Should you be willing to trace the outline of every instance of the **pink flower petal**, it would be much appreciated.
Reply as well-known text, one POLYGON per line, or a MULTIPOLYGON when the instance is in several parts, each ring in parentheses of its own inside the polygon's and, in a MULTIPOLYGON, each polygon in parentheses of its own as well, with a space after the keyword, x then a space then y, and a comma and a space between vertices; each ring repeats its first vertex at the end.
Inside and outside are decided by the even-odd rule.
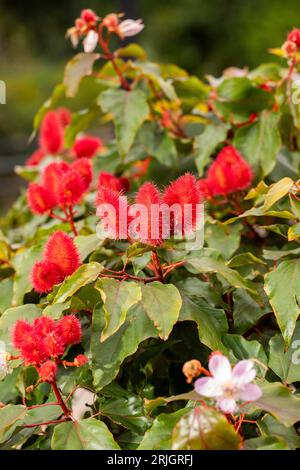
POLYGON ((259 386, 255 384, 246 384, 239 394, 239 399, 245 401, 255 401, 259 399, 262 395, 262 392, 259 386))
POLYGON ((213 397, 218 396, 220 391, 217 383, 215 379, 211 377, 205 377, 196 380, 194 386, 195 384, 195 389, 198 394, 208 397, 213 397))
POLYGON ((230 380, 232 372, 230 363, 228 359, 224 356, 221 354, 215 354, 210 358, 208 366, 212 376, 218 380, 218 382, 225 382, 230 380))
POLYGON ((236 401, 232 398, 220 398, 217 402, 217 406, 218 406, 220 410, 227 414, 231 414, 235 412, 237 408, 236 401))
POLYGON ((241 360, 233 369, 232 374, 232 378, 240 385, 249 383, 250 382, 255 378, 256 374, 256 372, 253 366, 253 362, 250 360, 241 360))

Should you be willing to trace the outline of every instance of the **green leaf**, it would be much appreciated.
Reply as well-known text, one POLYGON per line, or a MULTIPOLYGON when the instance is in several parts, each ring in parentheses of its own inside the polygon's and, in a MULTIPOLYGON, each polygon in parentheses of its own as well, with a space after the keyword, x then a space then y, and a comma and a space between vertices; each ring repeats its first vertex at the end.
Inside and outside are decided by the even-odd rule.
POLYGON ((2 313, 11 306, 12 302, 13 288, 13 282, 11 278, 8 278, 0 282, 0 314, 2 313))
POLYGON ((266 450, 264 451, 271 450, 289 450, 289 447, 285 440, 280 437, 274 436, 269 436, 267 437, 260 437, 256 438, 248 439, 244 442, 244 449, 247 450, 266 450))
POLYGON ((172 450, 238 450, 241 445, 241 439, 232 426, 227 420, 224 415, 216 410, 209 408, 201 408, 199 407, 190 411, 190 413, 182 417, 173 430, 172 445, 172 450))
POLYGON ((255 170, 261 169, 263 176, 268 175, 274 167, 276 162, 276 157, 281 145, 281 139, 278 127, 279 114, 267 111, 263 111, 257 121, 250 125, 242 127, 236 132, 233 143, 238 148, 255 170))
POLYGON ((267 211, 279 200, 288 194, 290 190, 294 184, 293 180, 290 178, 286 177, 271 185, 265 197, 264 205, 263 206, 263 210, 267 211))
POLYGON ((9 439, 17 427, 21 425, 23 421, 26 414, 26 408, 22 405, 14 405, 10 404, 0 409, 0 444, 8 439, 9 439))
POLYGON ((288 241, 292 241, 297 240, 300 236, 300 223, 299 223, 292 225, 288 230, 288 241))
POLYGON ((205 239, 207 242, 208 247, 217 250, 227 260, 238 248, 240 243, 242 226, 241 224, 236 224, 230 227, 221 223, 216 222, 218 223, 212 224, 205 223, 205 239))
POLYGON ((147 54, 145 50, 138 44, 134 43, 130 43, 124 47, 120 48, 115 51, 115 53, 117 57, 126 58, 134 58, 138 60, 142 60, 142 61, 147 59, 147 54))
POLYGON ((260 318, 270 311, 270 307, 267 301, 264 305, 260 305, 244 290, 241 289, 234 291, 233 296, 234 310, 233 308, 234 328, 234 332, 237 333, 242 334, 244 333, 258 322, 260 318))
POLYGON ((12 305, 19 305, 23 303, 24 295, 32 290, 31 275, 32 268, 36 261, 42 258, 43 246, 38 244, 17 254, 13 259, 13 264, 16 271, 14 278, 13 294, 12 305))
POLYGON ((95 234, 90 234, 92 235, 81 236, 77 236, 74 241, 80 256, 80 259, 83 261, 97 248, 100 243, 100 241, 99 237, 95 234))
POLYGON ((163 284, 156 281, 142 286, 142 306, 149 317, 153 322, 159 333, 160 338, 166 340, 172 330, 173 326, 178 319, 180 310, 182 305, 182 300, 179 292, 175 286, 170 284, 163 284))
POLYGON ((256 359, 261 363, 265 365, 265 368, 260 366, 256 363, 256 369, 258 369, 259 375, 263 377, 265 375, 267 368, 267 357, 262 345, 256 340, 249 341, 239 335, 227 334, 223 336, 223 341, 230 351, 230 352, 234 357, 238 361, 246 359, 256 359))
POLYGON ((125 321, 128 310, 135 304, 141 300, 141 289, 139 285, 134 282, 120 281, 108 278, 105 278, 98 281, 95 287, 99 290, 102 298, 105 322, 105 326, 102 331, 100 341, 104 341, 115 333, 125 321))
POLYGON ((149 113, 149 108, 146 99, 146 95, 140 90, 128 91, 117 89, 111 89, 102 93, 99 98, 99 103, 104 112, 111 114, 113 118, 119 151, 122 157, 124 157, 132 145, 136 134, 139 128, 147 117, 149 113))
POLYGON ((265 291, 269 298, 270 303, 273 309, 280 329, 284 338, 286 346, 289 346, 295 327, 297 319, 299 315, 300 287, 299 281, 300 275, 300 262, 298 259, 282 261, 279 266, 265 276, 265 291))
POLYGON ((186 407, 175 412, 167 414, 163 413, 158 416, 154 421, 152 426, 145 434, 137 450, 171 450, 172 446, 172 434, 174 426, 177 424, 181 417, 188 413, 190 410, 186 407))
POLYGON ((68 422, 57 425, 54 429, 51 445, 53 450, 118 450, 120 449, 117 443, 115 442, 111 433, 103 422, 93 418, 89 418, 84 420, 80 420, 76 423, 68 422))
POLYGON ((66 278, 64 282, 60 286, 55 296, 53 303, 64 303, 67 299, 73 295, 82 287, 96 280, 99 275, 103 270, 103 266, 96 262, 92 262, 87 264, 84 264, 77 269, 77 271, 70 276, 66 278))
POLYGON ((64 84, 66 88, 66 97, 74 97, 78 89, 81 79, 85 76, 91 74, 95 61, 101 56, 96 53, 79 53, 70 60, 67 64, 65 69, 64 80, 64 84))
POLYGON ((152 337, 157 337, 157 331, 152 322, 148 317, 140 303, 130 309, 125 322, 116 333, 103 342, 99 342, 99 338, 105 325, 103 309, 99 306, 94 310, 93 319, 93 330, 91 347, 94 375, 94 384, 97 389, 101 389, 115 378, 119 371, 121 365, 125 358, 135 353, 140 343, 145 340, 152 337))
POLYGON ((278 437, 284 439, 288 444, 290 449, 295 449, 300 448, 300 437, 297 433, 294 427, 287 427, 283 425, 278 421, 270 415, 266 414, 258 424, 260 430, 263 436, 270 437, 278 437))
POLYGON ((297 345, 300 346, 300 324, 298 321, 291 341, 291 346, 286 350, 285 344, 283 338, 281 334, 274 335, 271 339, 269 343, 269 366, 281 379, 285 383, 291 384, 291 383, 300 381, 300 369, 299 364, 297 360, 295 362, 295 356, 293 356, 297 352, 293 346, 297 345))
POLYGON ((198 170, 199 176, 202 176, 204 171, 205 166, 208 164, 210 155, 214 152, 218 145, 225 141, 229 127, 228 125, 221 123, 217 124, 211 124, 206 127, 202 134, 201 134, 195 138, 195 162, 198 170))
POLYGON ((290 390, 279 382, 274 383, 266 383, 261 386, 263 394, 261 398, 255 402, 255 406, 264 410, 272 414, 282 423, 286 426, 291 426, 299 421, 300 398, 294 396, 290 390))

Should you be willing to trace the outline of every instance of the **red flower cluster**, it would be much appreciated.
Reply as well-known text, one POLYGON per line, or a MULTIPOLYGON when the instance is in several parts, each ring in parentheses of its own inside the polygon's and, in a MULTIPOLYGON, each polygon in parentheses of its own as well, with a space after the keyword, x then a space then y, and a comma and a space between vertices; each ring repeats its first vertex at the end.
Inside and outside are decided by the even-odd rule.
POLYGON ((248 188, 253 180, 253 173, 250 165, 246 162, 238 151, 234 147, 229 145, 223 148, 220 152, 217 157, 208 170, 206 179, 198 180, 198 188, 204 198, 208 199, 215 196, 225 196, 231 193, 248 188))
POLYGON ((130 183, 128 179, 125 177, 117 177, 114 175, 108 172, 100 172, 99 176, 98 177, 98 188, 99 190, 102 186, 103 187, 109 188, 119 193, 121 192, 125 192, 129 191, 130 187, 130 183))
POLYGON ((293 30, 288 33, 287 39, 283 45, 282 48, 286 55, 288 57, 292 58, 295 54, 297 52, 300 50, 300 29, 294 28, 293 30))
MULTIPOLYGON (((41 381, 52 382, 56 379, 57 367, 67 347, 71 345, 80 343, 82 335, 81 325, 78 319, 72 315, 63 316, 59 321, 54 321, 51 317, 43 316, 35 319, 32 325, 24 320, 18 320, 15 325, 12 331, 12 342, 14 347, 20 351, 20 356, 26 365, 32 365, 36 366, 41 381)), ((86 364, 87 358, 81 354, 75 358, 73 365, 77 367, 86 364)))
POLYGON ((32 270, 32 282, 35 290, 39 293, 46 293, 51 291, 54 285, 61 283, 65 278, 73 273, 80 265, 80 258, 76 247, 72 239, 68 235, 61 231, 57 231, 51 236, 46 245, 43 256, 43 260, 35 263, 32 270))
POLYGON ((84 136, 86 137, 81 137, 76 140, 71 150, 72 155, 73 155, 77 158, 92 158, 102 149, 103 145, 103 143, 101 139, 96 137, 90 136, 84 136))
POLYGON ((117 239, 127 238, 137 240, 155 246, 161 245, 162 241, 177 233, 186 234, 195 229, 197 218, 197 206, 201 201, 201 195, 195 178, 191 174, 187 173, 169 185, 162 195, 153 183, 148 182, 141 186, 136 196, 135 204, 131 206, 127 204, 127 199, 121 195, 109 188, 102 186, 99 189, 96 200, 97 212, 101 219, 105 219, 104 229, 106 230, 109 237, 117 239), (110 206, 115 210, 109 211, 110 206))
POLYGON ((62 208, 72 206, 80 202, 84 194, 88 189, 92 181, 93 176, 91 163, 88 159, 83 158, 71 164, 62 161, 49 163, 42 173, 41 183, 30 183, 27 193, 27 202, 32 212, 36 214, 43 214, 52 210, 56 207, 62 208))
POLYGON ((64 149, 64 129, 71 121, 71 115, 68 109, 64 108, 59 108, 55 110, 48 111, 44 117, 41 124, 39 136, 39 147, 26 162, 26 166, 36 166, 41 162, 46 155, 57 155, 64 149))

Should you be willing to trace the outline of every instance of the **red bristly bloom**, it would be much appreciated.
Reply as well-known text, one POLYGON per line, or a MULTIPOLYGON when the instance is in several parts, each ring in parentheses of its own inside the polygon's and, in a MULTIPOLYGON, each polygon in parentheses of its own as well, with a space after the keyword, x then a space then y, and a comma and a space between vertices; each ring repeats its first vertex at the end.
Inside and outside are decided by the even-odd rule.
POLYGON ((51 317, 43 316, 35 319, 33 323, 33 328, 35 335, 36 333, 38 337, 43 337, 52 332, 55 328, 55 322, 51 317))
POLYGON ((128 225, 129 221, 128 214, 129 207, 125 196, 120 195, 116 192, 106 187, 100 187, 96 199, 97 214, 101 219, 105 217, 106 223, 102 226, 107 233, 107 236, 113 239, 127 239, 128 235, 128 225))
POLYGON ((287 39, 295 44, 296 44, 297 48, 300 48, 300 29, 296 28, 295 28, 288 34, 287 39))
POLYGON ((47 334, 42 340, 43 348, 47 356, 53 358, 57 358, 63 355, 65 349, 65 345, 63 340, 56 326, 55 330, 47 334))
POLYGON ((174 213, 171 209, 170 224, 170 230, 171 234, 179 233, 186 234, 192 231, 196 227, 198 206, 201 202, 202 199, 194 176, 188 173, 180 177, 168 186, 165 191, 162 199, 162 203, 167 205, 170 209, 174 205, 174 213))
POLYGON ((81 354, 79 354, 79 355, 75 357, 74 362, 75 366, 78 367, 85 365, 87 362, 88 364, 88 359, 85 355, 81 354))
POLYGON ((57 333, 60 337, 64 344, 67 346, 74 344, 78 344, 81 340, 82 333, 80 321, 73 315, 69 315, 62 317, 59 321, 57 325, 57 333))
POLYGON ((57 372, 57 365, 54 361, 50 360, 49 360, 40 365, 40 366, 38 370, 39 376, 41 381, 46 382, 52 383, 55 380, 57 372))
POLYGON ((93 158, 99 151, 103 146, 102 140, 96 137, 90 136, 87 136, 77 139, 72 148, 72 152, 75 157, 78 158, 93 158))
POLYGON ((44 259, 46 262, 50 262, 50 260, 57 265, 62 272, 64 277, 68 276, 72 274, 77 270, 80 265, 80 259, 78 251, 76 246, 72 238, 65 233, 61 231, 56 231, 50 238, 47 243, 45 247, 44 255, 44 259))
POLYGON ((206 179, 199 179, 197 182, 198 189, 202 198, 205 199, 210 199, 212 196, 211 192, 210 187, 209 181, 206 179))
POLYGON ((56 263, 49 261, 44 260, 38 262, 34 264, 31 277, 33 286, 35 290, 39 293, 47 293, 51 291, 54 285, 60 284, 64 278, 64 273, 56 263))
POLYGON ((107 187, 119 193, 122 192, 126 192, 130 189, 130 184, 129 180, 125 177, 118 177, 108 172, 100 172, 98 179, 98 188, 103 187, 107 187))
POLYGON ((44 187, 40 185, 35 183, 31 183, 28 188, 27 195, 27 201, 28 205, 33 213, 41 215, 51 210, 55 206, 56 202, 55 198, 52 193, 52 192, 48 190, 44 187))
POLYGON ((24 343, 24 341, 34 334, 33 326, 26 321, 24 320, 18 320, 15 324, 12 331, 12 340, 13 346, 17 349, 21 349, 24 343))
POLYGON ((50 191, 57 201, 59 192, 61 188, 61 183, 64 176, 70 169, 70 165, 62 160, 58 162, 53 162, 46 166, 43 172, 42 177, 42 185, 50 191))
POLYGON ((84 181, 78 172, 71 169, 64 174, 61 180, 59 188, 58 187, 57 197, 59 205, 64 206, 62 207, 68 206, 72 206, 80 202, 86 189, 84 181))
POLYGON ((85 190, 86 191, 89 187, 92 182, 93 178, 92 164, 91 163, 89 159, 85 158, 81 158, 81 159, 74 161, 71 166, 73 170, 77 172, 81 177, 84 184, 85 190))
POLYGON ((71 115, 70 111, 66 108, 65 107, 61 107, 56 110, 56 112, 58 116, 63 127, 64 127, 68 126, 71 122, 71 115))
POLYGON ((25 340, 20 352, 21 352, 21 356, 26 365, 30 364, 35 365, 39 364, 47 360, 47 355, 43 347, 43 343, 39 337, 36 334, 33 338, 29 338, 25 340))
POLYGON ((26 166, 37 166, 42 161, 46 154, 45 154, 44 150, 40 149, 35 150, 32 154, 26 161, 26 166))
POLYGON ((136 204, 140 204, 144 206, 147 210, 147 214, 145 214, 145 218, 143 218, 143 211, 139 216, 140 220, 140 236, 138 233, 137 236, 141 242, 155 246, 159 246, 162 242, 161 235, 161 214, 159 210, 161 200, 159 191, 153 183, 147 182, 142 185, 139 190, 136 196, 136 204), (156 234, 153 229, 157 227, 156 234), (146 238, 142 236, 146 233, 146 238), (156 222, 159 220, 159 223, 156 222))
POLYGON ((55 111, 49 111, 45 116, 42 122, 40 132, 40 146, 45 153, 55 155, 59 153, 63 150, 64 142, 64 131, 63 126, 59 117, 55 111))
POLYGON ((211 192, 213 196, 220 195, 224 196, 236 191, 243 190, 249 187, 253 178, 253 173, 249 164, 244 160, 239 152, 234 147, 229 145, 223 148, 209 169, 207 175, 207 179, 211 192))

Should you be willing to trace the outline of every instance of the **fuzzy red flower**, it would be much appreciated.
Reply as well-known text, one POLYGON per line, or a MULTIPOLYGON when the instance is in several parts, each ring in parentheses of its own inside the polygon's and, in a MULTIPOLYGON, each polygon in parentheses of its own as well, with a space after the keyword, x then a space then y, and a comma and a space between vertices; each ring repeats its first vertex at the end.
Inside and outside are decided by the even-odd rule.
POLYGON ((80 266, 80 260, 78 252, 75 244, 72 238, 65 233, 61 231, 57 231, 51 236, 46 245, 44 253, 44 259, 47 263, 50 262, 55 263, 63 274, 63 278, 70 275, 80 266))
POLYGON ((198 189, 203 199, 209 199, 212 197, 211 192, 209 181, 206 179, 201 179, 197 181, 197 183, 198 189))
POLYGON ((162 243, 161 236, 161 215, 159 209, 160 204, 161 200, 159 191, 153 183, 147 182, 142 185, 139 190, 136 196, 136 204, 142 204, 146 210, 147 214, 143 214, 142 210, 139 215, 140 221, 140 234, 139 238, 141 242, 156 246, 160 245, 162 243))
POLYGON ((41 381, 50 383, 54 381, 57 373, 57 365, 54 361, 50 360, 49 360, 40 365, 40 366, 38 370, 39 376, 41 381))
POLYGON ((60 119, 58 115, 55 111, 49 111, 45 116, 42 122, 40 130, 40 146, 45 153, 55 155, 61 152, 63 148, 64 144, 64 133, 63 126, 60 119))
POLYGON ((56 202, 55 198, 51 191, 40 185, 35 183, 31 183, 28 188, 27 195, 27 202, 29 207, 33 213, 41 215, 49 211, 55 206, 56 202))
POLYGON ((65 346, 63 339, 60 334, 60 333, 56 327, 54 331, 49 332, 42 340, 42 342, 43 348, 47 356, 53 358, 57 358, 64 354, 65 346))
POLYGON ((296 44, 297 48, 300 48, 300 29, 296 28, 295 28, 291 31, 290 31, 287 37, 288 41, 290 41, 296 44))
POLYGON ((64 176, 70 169, 70 165, 63 161, 58 162, 53 162, 48 165, 44 170, 42 176, 42 185, 50 191, 51 191, 52 195, 57 199, 59 191, 61 188, 61 182, 64 176))
POLYGON ((102 140, 96 137, 90 136, 87 136, 77 139, 72 148, 72 152, 75 156, 77 158, 83 158, 81 157, 89 158, 93 158, 103 146, 102 140))
POLYGON ((126 192, 130 189, 130 184, 129 180, 125 177, 118 177, 108 172, 100 172, 98 179, 98 188, 102 187, 107 187, 119 193, 122 192, 126 192))
POLYGON ((180 177, 169 185, 166 189, 163 196, 162 202, 171 208, 170 215, 170 233, 174 234, 178 232, 184 234, 191 232, 195 228, 197 220, 198 206, 201 202, 202 198, 198 188, 196 180, 194 176, 188 173, 180 177), (172 206, 174 207, 174 211, 172 210, 172 206))
POLYGON ((46 361, 47 359, 47 355, 43 347, 43 343, 36 335, 32 338, 27 338, 22 346, 21 351, 21 356, 25 364, 31 364, 36 365, 46 361))
POLYGON ((58 116, 63 127, 65 127, 69 125, 71 121, 71 115, 70 111, 66 108, 65 107, 61 107, 56 110, 56 112, 58 116))
POLYGON ((40 149, 35 150, 32 154, 26 161, 26 166, 37 166, 42 161, 46 154, 45 154, 44 150, 40 149))
POLYGON ((85 158, 80 158, 82 159, 77 160, 71 165, 72 169, 78 173, 81 177, 84 184, 85 189, 86 191, 89 187, 93 179, 93 176, 92 165, 89 159, 85 158))
POLYGON ((33 330, 36 335, 41 338, 52 332, 55 328, 56 325, 54 320, 50 317, 46 316, 42 316, 35 319, 33 323, 33 330))
POLYGON ((85 355, 81 354, 80 354, 75 357, 74 362, 75 366, 78 367, 85 365, 87 362, 88 364, 88 359, 85 355))
POLYGON ((69 345, 76 344, 80 343, 82 335, 81 325, 79 320, 73 315, 69 315, 62 317, 59 321, 57 325, 57 332, 64 344, 68 346, 69 345))
POLYGON ((13 328, 12 333, 12 340, 13 346, 17 349, 21 349, 24 343, 29 337, 33 335, 33 328, 31 324, 24 320, 17 320, 13 328))
POLYGON ((129 219, 128 215, 129 207, 125 196, 120 195, 111 189, 106 187, 100 187, 96 199, 97 214, 101 219, 105 218, 103 225, 104 230, 107 232, 107 236, 113 239, 127 239, 128 235, 128 227, 129 219))
POLYGON ((61 179, 57 194, 58 203, 63 206, 72 206, 80 202, 82 198, 86 188, 84 181, 80 174, 78 172, 71 169, 63 175, 62 179, 61 179))
POLYGON ((236 191, 242 190, 249 187, 253 178, 253 173, 249 164, 244 160, 239 152, 232 146, 226 146, 221 151, 213 163, 208 170, 207 177, 212 195, 226 195, 236 191))
POLYGON ((35 290, 39 293, 47 293, 51 291, 54 285, 58 284, 62 282, 64 278, 64 274, 61 268, 55 263, 47 260, 43 260, 34 264, 31 277, 33 286, 35 290))

